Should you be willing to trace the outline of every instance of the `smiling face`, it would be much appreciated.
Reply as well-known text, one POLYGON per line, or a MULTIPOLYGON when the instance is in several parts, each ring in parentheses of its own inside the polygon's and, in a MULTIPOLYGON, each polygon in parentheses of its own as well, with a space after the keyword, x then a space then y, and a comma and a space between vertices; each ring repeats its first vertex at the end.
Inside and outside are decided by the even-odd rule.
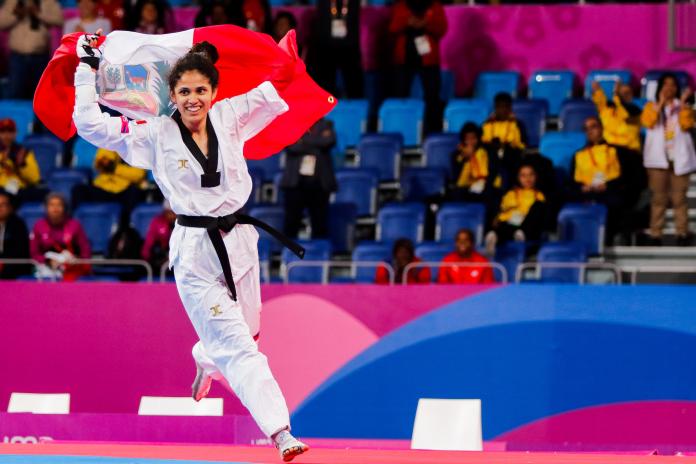
POLYGON ((182 121, 187 127, 191 128, 196 127, 205 121, 208 112, 217 93, 217 89, 212 89, 209 78, 195 70, 183 72, 175 87, 174 91, 169 94, 172 101, 176 106, 181 115, 182 121))

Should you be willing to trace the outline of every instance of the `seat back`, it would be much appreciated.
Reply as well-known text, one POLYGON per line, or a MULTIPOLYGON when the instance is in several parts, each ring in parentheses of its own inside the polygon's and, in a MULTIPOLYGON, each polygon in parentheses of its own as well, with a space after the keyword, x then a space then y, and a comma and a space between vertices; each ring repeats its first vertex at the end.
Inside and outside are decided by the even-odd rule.
POLYGON ((357 216, 363 216, 374 215, 376 211, 377 195, 377 190, 379 182, 379 178, 377 172, 371 169, 346 169, 335 172, 338 188, 334 196, 334 201, 338 203, 352 203, 356 205, 357 209, 357 216))
POLYGON ((630 85, 632 80, 632 74, 630 70, 624 69, 616 69, 612 70, 591 70, 587 75, 585 80, 584 93, 585 98, 591 98, 592 94, 592 86, 593 82, 598 82, 607 98, 611 99, 614 93, 614 89, 617 82, 625 83, 630 85))
MULTIPOLYGON (((441 262, 446 255, 453 251, 453 247, 452 243, 429 242, 425 242, 418 245, 415 249, 415 255, 423 261, 426 262, 441 262)), ((439 270, 438 266, 432 266, 430 269, 432 281, 436 281, 439 270)))
POLYGON ((430 450, 479 451, 483 450, 481 410, 481 399, 441 399, 419 398, 414 423, 411 444, 412 449, 430 450))
POLYGON ((50 191, 61 193, 66 199, 70 200, 73 188, 78 185, 83 185, 87 184, 89 180, 87 175, 84 171, 69 169, 60 169, 53 172, 48 180, 48 187, 50 191))
POLYGON ((423 149, 425 158, 425 166, 432 168, 440 168, 445 170, 449 173, 452 167, 451 157, 459 142, 459 136, 456 134, 445 133, 443 134, 434 134, 427 137, 423 145, 423 149))
POLYGON ((513 103, 513 112, 517 119, 522 123, 526 137, 526 145, 529 147, 538 147, 542 136, 546 131, 546 119, 548 112, 548 101, 540 99, 528 99, 524 100, 515 100, 513 103))
POLYGON ((37 221, 45 216, 45 208, 44 203, 38 202, 28 202, 23 204, 17 211, 18 216, 23 219, 29 231, 31 232, 34 226, 37 221))
POLYGON ((33 151, 39 168, 42 180, 46 181, 50 179, 53 172, 61 165, 63 153, 63 142, 51 135, 30 135, 24 138, 23 145, 29 150, 33 151))
POLYGON ((474 97, 484 100, 487 104, 490 111, 493 107, 493 103, 495 95, 502 92, 510 94, 513 98, 517 98, 520 80, 520 74, 515 71, 497 71, 495 72, 483 72, 478 75, 476 79, 474 93, 474 97))
POLYGON ((559 213, 558 217, 559 239, 563 241, 572 241, 584 244, 586 253, 590 255, 599 255, 603 252, 607 214, 607 209, 605 205, 601 204, 566 204, 559 213))
POLYGON ((559 115, 559 128, 565 132, 583 132, 585 120, 590 117, 597 117, 598 113, 595 105, 592 101, 579 99, 577 100, 568 100, 563 103, 559 115))
POLYGON ((362 135, 366 133, 369 105, 368 100, 357 99, 355 100, 340 100, 331 112, 325 117, 334 122, 334 129, 336 133, 336 151, 343 154, 347 148, 357 146, 362 135))
POLYGON ((138 231, 141 237, 145 238, 150 225, 153 219, 163 212, 163 206, 159 203, 143 203, 135 207, 131 213, 130 221, 133 228, 138 231))
POLYGON ((355 237, 355 229, 357 218, 357 206, 352 203, 332 203, 329 207, 328 221, 329 237, 332 249, 334 253, 344 253, 353 249, 355 237))
POLYGON ((272 182, 276 174, 282 171, 284 164, 284 154, 277 154, 261 159, 254 159, 247 160, 247 165, 249 169, 254 169, 256 173, 261 175, 262 182, 272 182))
POLYGON ((574 75, 572 71, 561 71, 545 70, 535 72, 530 76, 529 83, 529 97, 547 100, 549 104, 549 111, 550 115, 555 116, 559 114, 560 108, 563 101, 572 97, 574 79, 574 75))
POLYGON ((357 148, 359 156, 359 168, 368 168, 376 170, 380 181, 389 181, 398 179, 399 174, 402 143, 401 135, 392 133, 390 134, 371 134, 363 136, 357 148))
POLYGON ((402 194, 404 201, 423 201, 429 197, 439 194, 443 194, 445 189, 446 183, 447 171, 441 168, 421 167, 413 167, 405 169, 402 173, 400 181, 402 194))
POLYGON ((109 241, 112 234, 117 230, 121 211, 121 205, 117 203, 82 203, 75 212, 74 217, 81 224, 90 243, 92 249, 92 253, 106 253, 109 241))
MULTIPOLYGON (((539 250, 537 257, 538 263, 584 263, 587 259, 587 255, 584 244, 576 242, 551 242, 543 245, 539 250)), ((559 283, 578 283, 580 279, 580 270, 576 269, 545 267, 542 266, 540 272, 540 281, 548 283, 552 282, 559 283)))
POLYGON ((435 241, 442 243, 453 243, 457 232, 462 229, 468 229, 472 231, 476 239, 476 245, 480 245, 483 240, 483 231, 485 220, 485 205, 477 203, 444 203, 437 213, 436 220, 435 241))
POLYGON ((490 102, 483 99, 456 99, 449 101, 444 112, 444 118, 443 129, 445 132, 458 134, 465 123, 469 122, 473 122, 480 126, 490 115, 490 102))
MULTIPOLYGON (((314 266, 300 267, 289 269, 287 267, 291 262, 303 261, 288 249, 284 248, 282 252, 282 261, 284 268, 283 272, 287 277, 289 283, 328 283, 328 268, 321 266, 314 266)), ((329 261, 331 258, 331 242, 328 240, 302 240, 297 242, 305 248, 304 261, 329 261)))
POLYGON ((386 99, 380 108, 379 113, 379 132, 388 133, 400 133, 403 138, 403 143, 407 146, 415 146, 421 144, 421 136, 423 124, 424 112, 424 101, 416 99, 386 99))
POLYGON ((424 205, 420 203, 392 203, 381 208, 378 213, 377 218, 376 239, 378 241, 391 244, 396 240, 400 238, 409 238, 414 244, 422 241, 424 217, 424 205))
MULTIPOLYGON (((352 262, 374 262, 381 261, 390 263, 392 250, 389 244, 377 242, 361 242, 353 249, 352 258, 352 262)), ((375 283, 376 266, 361 266, 355 268, 354 278, 356 283, 375 283)))
POLYGON ((26 136, 33 133, 35 116, 33 110, 33 104, 31 100, 15 100, 9 99, 7 100, 0 100, 0 119, 11 118, 15 122, 17 129, 17 135, 16 140, 18 143, 22 143, 26 136))
POLYGON ((73 146, 73 150, 72 167, 81 168, 92 170, 98 147, 95 146, 78 136, 73 146))
POLYGON ((546 134, 542 137, 539 149, 540 153, 550 159, 556 168, 568 173, 570 169, 571 162, 575 153, 586 145, 586 137, 584 133, 580 132, 555 132, 546 134))

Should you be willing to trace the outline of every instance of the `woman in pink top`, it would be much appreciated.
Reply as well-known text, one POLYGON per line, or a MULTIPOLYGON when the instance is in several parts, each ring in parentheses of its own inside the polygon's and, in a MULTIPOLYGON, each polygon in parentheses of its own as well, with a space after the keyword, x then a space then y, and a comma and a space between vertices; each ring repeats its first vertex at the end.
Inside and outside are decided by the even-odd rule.
POLYGON ((150 263, 157 272, 168 259, 169 247, 169 241, 175 224, 176 214, 172 211, 168 201, 165 200, 163 212, 153 218, 149 226, 141 251, 142 258, 150 263))
POLYGON ((53 269, 58 269, 62 266, 63 280, 72 281, 89 272, 89 265, 69 264, 71 258, 89 259, 91 255, 91 249, 85 233, 79 222, 67 216, 66 202, 62 195, 56 193, 52 193, 47 196, 45 201, 46 217, 37 221, 33 228, 30 238, 30 251, 32 259, 53 269), (66 259, 64 264, 55 259, 50 259, 45 256, 49 252, 63 255, 66 259))

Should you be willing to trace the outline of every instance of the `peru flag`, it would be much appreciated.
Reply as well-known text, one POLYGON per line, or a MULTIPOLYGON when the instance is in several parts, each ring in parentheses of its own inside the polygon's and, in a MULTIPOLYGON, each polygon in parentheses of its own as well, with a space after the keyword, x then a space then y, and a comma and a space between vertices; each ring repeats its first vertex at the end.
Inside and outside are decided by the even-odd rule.
MULTIPOLYGON (((244 156, 251 159, 263 158, 278 152, 298 139, 319 119, 329 112, 336 104, 335 98, 322 89, 308 76, 304 64, 298 55, 295 32, 291 32, 277 45, 270 36, 230 25, 199 28, 172 34, 150 35, 124 31, 114 31, 101 40, 103 55, 97 75, 97 87, 100 103, 132 119, 139 119, 172 113, 174 109, 170 101, 167 77, 173 64, 197 42, 207 41, 216 46, 220 57, 216 64, 220 77, 217 100, 245 93, 265 81, 271 81, 289 106, 289 111, 279 117, 259 134, 245 144, 244 156)), ((64 35, 60 45, 42 76, 34 97, 34 110, 41 121, 61 139, 66 140, 76 133, 72 120, 74 101, 74 72, 79 61, 74 50, 81 33, 64 35)))

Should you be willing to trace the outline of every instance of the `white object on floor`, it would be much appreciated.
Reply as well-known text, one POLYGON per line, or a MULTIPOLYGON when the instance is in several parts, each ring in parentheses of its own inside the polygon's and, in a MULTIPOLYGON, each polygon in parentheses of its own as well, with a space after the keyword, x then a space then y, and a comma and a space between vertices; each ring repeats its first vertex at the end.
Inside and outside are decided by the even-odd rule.
POLYGON ((12 392, 7 410, 8 413, 25 413, 48 414, 69 414, 70 410, 70 393, 64 393, 54 394, 22 393, 12 392))
POLYGON ((414 424, 411 445, 411 449, 438 450, 482 451, 481 399, 434 399, 420 398, 418 404, 414 424))
POLYGON ((223 398, 204 398, 197 402, 190 397, 166 397, 142 396, 140 403, 138 413, 140 415, 177 416, 223 416, 223 398))

